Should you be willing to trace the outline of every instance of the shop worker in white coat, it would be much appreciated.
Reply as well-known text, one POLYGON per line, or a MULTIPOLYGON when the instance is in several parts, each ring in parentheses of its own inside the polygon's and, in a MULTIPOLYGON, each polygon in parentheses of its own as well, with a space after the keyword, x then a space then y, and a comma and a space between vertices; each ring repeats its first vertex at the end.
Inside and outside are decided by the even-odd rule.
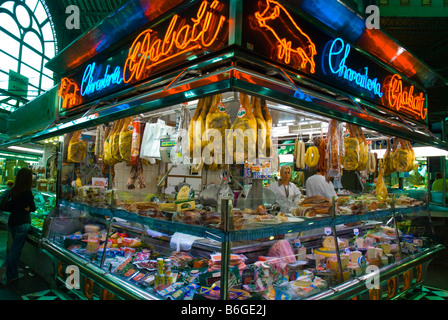
POLYGON ((326 198, 331 199, 334 197, 338 198, 332 182, 327 181, 325 176, 325 172, 318 171, 312 176, 307 179, 305 184, 306 190, 306 196, 308 197, 316 195, 319 195, 326 198))
POLYGON ((296 201, 299 201, 301 197, 300 191, 294 183, 290 182, 291 172, 291 167, 287 165, 283 165, 280 170, 280 180, 276 182, 271 183, 268 188, 275 193, 276 197, 276 203, 279 205, 282 212, 290 212, 293 208, 297 207, 296 201))

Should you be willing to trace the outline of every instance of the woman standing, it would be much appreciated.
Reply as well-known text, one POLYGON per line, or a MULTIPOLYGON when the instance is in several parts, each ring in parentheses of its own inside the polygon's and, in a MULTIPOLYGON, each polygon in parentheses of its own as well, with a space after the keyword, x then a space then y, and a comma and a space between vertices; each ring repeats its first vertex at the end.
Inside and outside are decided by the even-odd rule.
POLYGON ((32 170, 27 168, 23 168, 18 171, 14 185, 11 190, 10 195, 11 199, 10 206, 10 214, 8 222, 8 226, 13 240, 11 247, 7 255, 6 260, 0 271, 0 280, 2 280, 6 271, 6 281, 9 282, 19 279, 18 268, 18 262, 27 237, 28 232, 31 226, 31 218, 30 213, 36 210, 34 199, 31 189, 32 187, 32 178, 33 180, 32 170))
POLYGON ((296 202, 301 199, 301 195, 300 191, 294 183, 290 182, 291 175, 292 171, 290 166, 286 165, 283 165, 280 170, 280 181, 271 183, 268 188, 275 193, 276 197, 276 202, 280 207, 283 212, 291 212, 291 210, 297 206, 296 202))

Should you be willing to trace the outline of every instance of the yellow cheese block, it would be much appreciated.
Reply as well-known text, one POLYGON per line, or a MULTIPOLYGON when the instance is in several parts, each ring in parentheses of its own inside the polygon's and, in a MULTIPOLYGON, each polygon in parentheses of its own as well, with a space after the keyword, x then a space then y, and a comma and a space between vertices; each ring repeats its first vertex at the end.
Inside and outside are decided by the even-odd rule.
MULTIPOLYGON (((330 236, 328 237, 326 237, 323 242, 323 247, 329 249, 335 250, 336 249, 336 245, 335 242, 334 237, 330 236)), ((346 246, 345 242, 338 238, 338 244, 340 250, 346 246)))
POLYGON ((389 254, 391 251, 391 245, 386 243, 381 243, 380 246, 383 250, 384 254, 389 254))
MULTIPOLYGON (((336 257, 336 251, 333 249, 326 248, 324 247, 320 247, 322 248, 314 249, 314 254, 319 254, 324 256, 328 258, 331 257, 336 257)), ((341 250, 340 252, 342 252, 341 250)))
POLYGON ((356 264, 357 264, 358 260, 358 258, 362 256, 362 253, 359 251, 354 251, 350 252, 350 262, 356 264))
POLYGON ((159 203, 158 205, 160 210, 163 211, 174 211, 176 210, 176 206, 175 203, 159 203))

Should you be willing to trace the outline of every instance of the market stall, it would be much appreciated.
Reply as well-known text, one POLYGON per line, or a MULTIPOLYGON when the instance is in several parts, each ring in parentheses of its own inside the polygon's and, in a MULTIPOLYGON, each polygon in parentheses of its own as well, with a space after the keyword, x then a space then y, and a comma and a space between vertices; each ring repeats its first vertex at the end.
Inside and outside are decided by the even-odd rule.
MULTIPOLYGON (((414 170, 414 146, 427 145, 448 148, 445 142, 431 138, 426 125, 427 101, 423 85, 343 40, 289 3, 247 1, 243 3, 216 1, 196 1, 191 5, 179 4, 174 13, 154 19, 97 56, 81 57, 78 65, 65 66, 59 90, 61 109, 54 125, 35 134, 32 139, 39 140, 59 136, 60 146, 57 207, 45 219, 41 248, 55 260, 56 281, 64 283, 81 297, 89 299, 292 299, 393 299, 422 282, 428 262, 442 249, 434 235, 427 201, 391 192, 386 178, 393 172, 404 173, 414 170), (277 184, 281 165, 287 163, 295 173, 294 182, 302 194, 285 204, 268 186, 277 184), (334 182, 336 197, 306 196, 306 178, 318 171, 334 182), (378 282, 370 281, 373 270, 382 279, 378 282), (282 152, 288 145, 292 147, 289 154, 282 152), (393 143, 384 153, 383 146, 393 143)), ((53 59, 53 66, 67 60, 68 51, 53 59)))

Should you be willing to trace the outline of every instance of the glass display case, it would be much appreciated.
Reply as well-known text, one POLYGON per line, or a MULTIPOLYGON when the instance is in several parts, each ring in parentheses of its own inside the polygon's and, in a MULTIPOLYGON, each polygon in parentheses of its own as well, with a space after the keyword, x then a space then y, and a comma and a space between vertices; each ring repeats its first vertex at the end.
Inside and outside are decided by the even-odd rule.
MULTIPOLYGON (((382 272, 398 269, 406 262, 413 261, 427 262, 431 255, 440 250, 435 239, 426 207, 415 203, 408 203, 404 208, 391 198, 390 207, 372 210, 371 206, 376 200, 357 197, 341 197, 330 210, 334 211, 335 216, 309 218, 281 215, 261 217, 253 209, 245 208, 243 213, 236 211, 229 202, 229 217, 233 217, 233 223, 240 214, 244 222, 228 230, 220 222, 221 214, 199 209, 187 211, 182 214, 167 211, 158 213, 156 206, 136 212, 125 211, 123 207, 101 208, 73 202, 63 201, 48 219, 46 239, 46 250, 62 250, 66 259, 73 256, 84 261, 83 265, 94 267, 103 278, 106 274, 132 292, 138 292, 137 297, 148 299, 248 299, 287 300, 323 298, 331 298, 341 285, 357 282, 375 270, 382 277, 382 272), (345 208, 362 205, 365 209, 354 215, 347 215, 345 208), (213 223, 205 223, 212 215, 213 223)), ((362 280, 363 285, 368 289, 368 281, 362 280)), ((350 293, 350 285, 342 291, 350 293)), ((387 274, 382 281, 391 277, 387 274)))
MULTIPOLYGON (((426 202, 401 194, 389 193, 383 181, 383 166, 378 172, 376 158, 369 157, 369 169, 362 170, 376 177, 374 186, 360 194, 344 189, 350 175, 337 185, 338 196, 332 199, 317 195, 307 197, 304 189, 300 197, 283 203, 266 184, 277 183, 279 168, 278 145, 271 146, 270 157, 259 157, 256 162, 227 163, 215 165, 208 163, 184 163, 185 157, 191 155, 180 142, 179 132, 187 134, 188 127, 184 121, 206 101, 219 101, 212 99, 181 105, 117 120, 65 134, 59 141, 63 142, 60 167, 61 177, 61 192, 57 207, 46 219, 41 247, 58 261, 57 280, 66 283, 72 274, 63 271, 76 266, 85 277, 83 298, 104 297, 103 292, 110 292, 116 299, 235 300, 275 300, 375 298, 386 291, 366 285, 374 270, 381 276, 381 283, 400 274, 409 263, 428 263, 441 248, 428 229, 418 234, 417 223, 431 224, 426 202), (403 231, 408 222, 415 228, 409 231, 403 231), (131 152, 134 148, 139 152, 137 157, 131 152)), ((231 92, 222 95, 220 108, 233 118, 245 115, 240 109, 246 98, 231 92)), ((310 166, 302 166, 295 151, 292 166, 305 175, 310 175, 310 167, 317 167, 317 161, 303 160, 310 166)), ((305 148, 319 153, 316 143, 325 151, 325 139, 311 139, 303 144, 302 157, 306 155, 305 148)), ((285 117, 283 110, 273 103, 271 108, 266 107, 273 119, 285 117)), ((331 137, 344 143, 342 123, 338 123, 340 135, 331 137)), ((333 167, 332 179, 341 174, 340 167, 333 167)), ((319 118, 323 124, 330 119, 319 118)), ((333 134, 328 124, 328 136, 333 134)), ((368 138, 376 133, 368 131, 368 138)), ((397 287, 403 282, 398 278, 397 287)))

